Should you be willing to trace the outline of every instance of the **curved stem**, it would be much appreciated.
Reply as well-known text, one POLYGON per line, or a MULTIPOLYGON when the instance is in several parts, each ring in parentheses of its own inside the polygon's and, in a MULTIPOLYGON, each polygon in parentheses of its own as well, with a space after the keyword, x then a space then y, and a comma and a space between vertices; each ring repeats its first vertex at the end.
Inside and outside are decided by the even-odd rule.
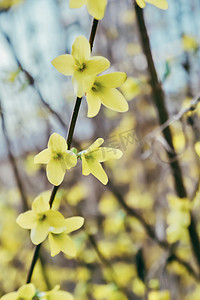
MULTIPOLYGON (((72 143, 74 131, 77 120, 80 107, 82 98, 77 97, 69 127, 69 128, 66 140, 67 140, 68 149, 70 149, 72 143)), ((40 244, 36 246, 35 249, 28 275, 26 283, 30 283, 35 265, 39 256, 39 252, 40 250, 41 244, 40 244)), ((94 19, 93 22, 92 26, 89 40, 91 51, 92 51, 93 46, 98 24, 98 20, 94 19)), ((51 208, 57 192, 59 188, 59 186, 53 186, 53 187, 49 202, 51 208)))

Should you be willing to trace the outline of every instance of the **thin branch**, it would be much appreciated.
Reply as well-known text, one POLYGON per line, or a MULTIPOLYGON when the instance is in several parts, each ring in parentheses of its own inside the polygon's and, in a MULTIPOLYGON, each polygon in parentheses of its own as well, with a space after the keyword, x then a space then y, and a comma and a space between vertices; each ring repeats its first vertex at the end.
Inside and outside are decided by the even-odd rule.
MULTIPOLYGON (((82 98, 77 97, 74 109, 70 123, 68 132, 66 140, 67 140, 68 148, 69 150, 71 147, 71 143, 72 145, 74 131, 77 120, 78 115, 82 98)), ((41 245, 42 244, 40 244, 36 246, 32 261, 28 276, 27 281, 28 284, 29 282, 30 284, 33 271, 38 258, 41 245)), ((93 24, 91 30, 89 41, 91 42, 90 46, 92 51, 93 44, 97 29, 98 22, 97 20, 95 21, 94 19, 93 24)), ((50 207, 52 207, 53 202, 55 198, 57 191, 59 188, 59 186, 53 186, 52 192, 51 194, 49 204, 50 202, 50 207)))
MULTIPOLYGON (((165 97, 161 82, 158 79, 156 70, 151 51, 149 38, 146 27, 144 19, 143 10, 138 6, 134 0, 132 1, 135 6, 136 17, 140 35, 143 50, 147 60, 149 73, 153 96, 153 100, 158 113, 159 122, 161 126, 168 121, 169 117, 168 112, 166 108, 165 101, 165 97)), ((181 170, 174 147, 172 138, 172 134, 169 126, 163 129, 163 135, 171 150, 172 151, 166 151, 169 159, 169 163, 171 168, 174 181, 175 190, 179 198, 187 198, 187 192, 183 180, 182 170, 181 170)), ((191 220, 189 227, 189 231, 190 239, 193 251, 195 257, 199 267, 200 267, 200 245, 199 238, 197 233, 195 221, 192 213, 190 214, 191 220)))

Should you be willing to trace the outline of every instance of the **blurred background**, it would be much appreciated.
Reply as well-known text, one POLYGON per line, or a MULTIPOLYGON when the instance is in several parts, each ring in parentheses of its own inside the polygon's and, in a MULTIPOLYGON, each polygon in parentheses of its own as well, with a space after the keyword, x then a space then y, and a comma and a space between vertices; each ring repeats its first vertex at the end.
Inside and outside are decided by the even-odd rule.
MULTIPOLYGON (((77 258, 73 260, 61 254, 52 259, 49 253, 48 242, 44 243, 40 260, 34 273, 33 281, 39 289, 53 288, 57 284, 61 284, 61 288, 72 292, 76 299, 86 300, 91 299, 105 300, 144 299, 156 300, 181 299, 194 300, 199 298, 200 284, 188 267, 174 260, 168 248, 161 246, 160 241, 166 240, 176 248, 176 253, 198 272, 186 231, 180 237, 170 239, 166 232, 172 218, 174 222, 180 215, 174 214, 169 221, 168 216, 175 207, 168 205, 170 197, 175 194, 171 172, 165 151, 167 147, 159 130, 149 136, 158 126, 158 118, 153 104, 147 69, 147 62, 142 50, 132 1, 108 0, 105 16, 99 24, 93 50, 94 55, 102 55, 110 60, 111 66, 107 72, 119 71, 127 73, 127 80, 120 89, 129 103, 129 112, 121 114, 111 111, 102 106, 99 114, 94 119, 87 118, 87 103, 83 97, 74 137, 73 146, 80 150, 84 149, 99 137, 104 138, 106 146, 120 148, 124 153, 122 160, 106 162, 104 166, 109 178, 109 184, 105 187, 93 176, 82 176, 80 164, 68 172, 56 198, 56 204, 65 216, 82 215, 85 219, 84 229, 71 235, 77 247, 77 258), (148 298, 151 291, 155 291, 160 298, 148 298), (151 225, 154 229, 157 239, 152 238, 150 230, 151 225)), ((33 157, 46 147, 50 135, 54 132, 66 136, 76 97, 74 93, 70 77, 66 77, 57 72, 51 64, 52 59, 61 54, 70 53, 73 41, 79 34, 89 37, 92 21, 84 5, 81 9, 70 9, 68 0, 0 0, 0 101, 1 117, 0 140, 0 295, 15 290, 25 282, 34 249, 27 232, 19 227, 15 222, 17 215, 30 207, 33 200, 38 194, 44 191, 49 195, 51 186, 46 177, 45 167, 33 165, 33 157)), ((164 89, 167 108, 171 117, 190 105, 190 101, 198 95, 200 90, 200 53, 199 49, 200 37, 200 2, 196 0, 169 0, 169 9, 163 12, 150 4, 143 10, 156 68, 164 89)), ((200 210, 199 183, 199 160, 194 150, 194 144, 200 140, 199 106, 195 111, 184 116, 172 124, 173 140, 183 172, 186 187, 193 204, 192 208, 195 212, 198 234, 200 234, 200 223, 198 217, 200 210)))

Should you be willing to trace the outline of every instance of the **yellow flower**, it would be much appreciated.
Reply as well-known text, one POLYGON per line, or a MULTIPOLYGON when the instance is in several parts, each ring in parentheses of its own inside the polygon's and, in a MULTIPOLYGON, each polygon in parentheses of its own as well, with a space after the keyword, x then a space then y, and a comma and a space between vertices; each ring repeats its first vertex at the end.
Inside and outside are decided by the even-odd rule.
POLYGON ((49 204, 46 200, 46 199, 41 196, 39 196, 33 201, 32 206, 32 210, 26 211, 26 212, 19 215, 16 221, 19 226, 26 229, 31 229, 31 240, 33 244, 37 245, 44 241, 46 238, 49 232, 50 231, 55 233, 59 233, 63 232, 66 228, 65 220, 62 214, 57 211, 51 210, 49 204))
POLYGON ((167 0, 136 0, 136 4, 137 3, 139 7, 144 8, 146 6, 146 2, 151 4, 159 8, 164 10, 168 9, 168 5, 167 0))
POLYGON ((76 155, 71 151, 67 150, 67 145, 66 141, 63 137, 56 133, 53 133, 50 137, 48 143, 48 148, 42 151, 37 155, 35 156, 34 161, 35 164, 47 164, 47 166, 46 171, 48 180, 52 183, 52 184, 57 186, 61 184, 63 180, 65 175, 66 169, 70 169, 76 165, 77 161, 76 155))
POLYGON ((58 285, 56 285, 52 290, 45 292, 41 292, 37 293, 37 297, 42 300, 72 300, 74 299, 73 295, 68 292, 61 290, 59 290, 60 286, 58 285))
POLYGON ((99 20, 103 19, 107 3, 107 0, 70 0, 70 8, 79 8, 83 6, 84 5, 86 5, 88 11, 91 16, 98 20, 99 20))
POLYGON ((96 75, 102 72, 107 69, 110 65, 109 61, 105 58, 101 56, 97 56, 91 57, 91 52, 90 45, 87 39, 83 36, 78 36, 75 40, 72 46, 72 54, 67 54, 61 55, 55 58, 52 62, 53 66, 61 73, 67 76, 72 76, 72 80, 75 93, 78 97, 82 97, 84 93, 83 83, 84 79, 90 76, 96 75))
POLYGON ((49 291, 45 292, 40 292, 35 288, 34 284, 30 283, 29 284, 25 284, 18 289, 18 291, 9 293, 1 297, 0 300, 17 300, 21 299, 26 300, 38 299, 45 300, 55 300, 53 299, 60 300, 72 300, 75 298, 70 293, 65 291, 59 290, 60 286, 59 285, 55 286, 55 288, 49 291))
POLYGON ((200 157, 200 141, 198 141, 195 145, 195 150, 199 157, 200 157))
POLYGON ((25 284, 18 289, 18 291, 9 293, 1 297, 0 300, 16 300, 21 299, 28 300, 32 300, 35 295, 36 295, 36 291, 35 286, 31 283, 27 284, 25 284))
POLYGON ((168 300, 172 299, 170 297, 170 292, 167 290, 163 290, 161 291, 150 291, 148 295, 148 300, 168 300))
POLYGON ((126 74, 122 72, 116 72, 104 75, 97 77, 98 76, 87 78, 84 83, 87 99, 88 107, 88 117, 93 117, 97 115, 100 109, 101 103, 112 110, 120 112, 124 112, 128 110, 128 106, 127 102, 123 96, 116 88, 123 84, 126 79, 126 74))
POLYGON ((55 256, 56 255, 61 251, 70 256, 73 257, 76 255, 76 249, 74 244, 70 237, 69 238, 68 234, 78 229, 82 226, 84 222, 84 218, 80 217, 76 216, 78 217, 73 217, 65 219, 66 230, 64 232, 56 234, 55 232, 49 233, 49 240, 51 251, 51 256, 55 256))
POLYGON ((121 150, 112 148, 104 147, 100 147, 100 145, 104 142, 104 138, 99 138, 86 150, 79 153, 80 157, 82 161, 82 174, 84 175, 88 175, 91 173, 99 180, 105 185, 107 184, 108 180, 108 178, 105 172, 100 163, 111 159, 117 159, 121 158, 122 154, 123 154, 121 150))

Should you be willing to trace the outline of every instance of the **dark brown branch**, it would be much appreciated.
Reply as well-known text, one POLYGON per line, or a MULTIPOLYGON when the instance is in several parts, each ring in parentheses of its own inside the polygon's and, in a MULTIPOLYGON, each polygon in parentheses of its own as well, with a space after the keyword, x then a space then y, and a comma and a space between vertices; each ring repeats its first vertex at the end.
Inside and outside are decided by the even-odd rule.
MULTIPOLYGON (((157 110, 160 125, 162 125, 168 121, 169 117, 168 112, 166 108, 165 101, 165 97, 161 82, 158 79, 157 73, 155 67, 151 51, 149 39, 145 23, 143 14, 143 10, 133 1, 135 8, 137 22, 142 45, 143 51, 146 57, 148 65, 148 70, 150 78, 150 83, 152 88, 153 98, 154 104, 157 110)), ((183 179, 182 171, 179 164, 172 140, 172 136, 171 131, 169 126, 163 129, 163 135, 171 150, 172 151, 166 151, 169 159, 169 163, 171 168, 174 181, 175 189, 178 197, 183 198, 187 198, 187 192, 184 184, 183 179)), ((191 213, 191 222, 189 226, 189 231, 192 248, 194 254, 200 268, 200 244, 193 215, 191 213)))

